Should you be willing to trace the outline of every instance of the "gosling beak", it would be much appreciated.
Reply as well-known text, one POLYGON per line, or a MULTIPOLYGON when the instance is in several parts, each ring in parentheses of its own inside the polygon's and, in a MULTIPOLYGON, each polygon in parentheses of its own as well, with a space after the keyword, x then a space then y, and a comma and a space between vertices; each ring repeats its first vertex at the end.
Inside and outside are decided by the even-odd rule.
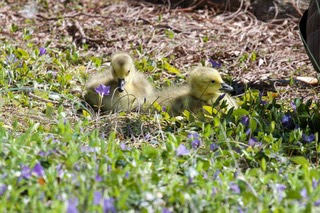
POLYGON ((125 80, 123 79, 119 79, 118 82, 118 88, 119 92, 123 92, 124 90, 125 80))
POLYGON ((233 87, 223 82, 222 84, 221 82, 221 86, 220 90, 223 91, 228 92, 232 92, 233 91, 233 87))

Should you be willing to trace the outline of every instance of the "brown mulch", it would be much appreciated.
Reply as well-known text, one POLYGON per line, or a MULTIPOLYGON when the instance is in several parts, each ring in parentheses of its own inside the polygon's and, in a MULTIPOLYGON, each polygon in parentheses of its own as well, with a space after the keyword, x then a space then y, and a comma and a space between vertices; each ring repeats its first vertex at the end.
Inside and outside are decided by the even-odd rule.
MULTIPOLYGON (((81 55, 93 55, 97 57, 104 57, 106 62, 110 54, 116 50, 127 50, 139 60, 143 58, 150 59, 157 62, 164 58, 169 58, 170 64, 185 72, 193 65, 203 62, 207 64, 210 58, 224 65, 221 70, 224 76, 231 76, 232 81, 239 85, 245 83, 264 92, 271 91, 278 91, 283 100, 301 96, 315 99, 319 99, 319 85, 311 86, 297 82, 292 85, 288 84, 289 80, 298 76, 307 76, 316 77, 316 73, 313 69, 303 47, 299 35, 297 18, 278 19, 267 22, 258 21, 253 14, 245 11, 229 12, 219 14, 215 11, 203 9, 188 11, 169 9, 165 6, 129 1, 115 1, 111 3, 103 3, 99 1, 80 1, 76 3, 72 1, 49 1, 49 5, 37 5, 37 11, 33 17, 29 17, 31 21, 27 21, 22 11, 26 6, 26 1, 19 1, 19 3, 0 3, 0 25, 4 26, 0 33, 0 41, 15 44, 22 47, 26 46, 26 41, 23 40, 23 28, 29 29, 34 37, 30 40, 40 46, 50 42, 49 49, 65 50, 70 47, 73 41, 77 46, 81 55), (10 29, 13 23, 18 26, 18 32, 11 32, 10 29), (90 46, 88 51, 83 50, 83 44, 90 46)), ((175 76, 157 68, 154 72, 160 72, 168 78, 174 78, 175 76)))

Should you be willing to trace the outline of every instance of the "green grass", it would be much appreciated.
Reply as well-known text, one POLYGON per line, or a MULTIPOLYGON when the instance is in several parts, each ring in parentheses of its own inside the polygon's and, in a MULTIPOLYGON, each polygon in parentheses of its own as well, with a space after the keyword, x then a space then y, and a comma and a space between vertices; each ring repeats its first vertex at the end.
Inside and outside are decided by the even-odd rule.
MULTIPOLYGON (((89 69, 104 70, 107 62, 97 57, 82 57, 81 52, 72 46, 63 51, 47 48, 47 53, 39 57, 39 47, 30 44, 24 48, 9 44, 1 44, 0 49, 0 111, 0 212, 62 212, 76 208, 81 212, 103 212, 103 210, 124 212, 137 210, 143 212, 219 212, 318 212, 320 208, 320 182, 318 135, 320 128, 319 105, 311 102, 295 99, 292 105, 280 102, 275 98, 276 94, 271 93, 261 98, 257 90, 249 90, 239 98, 241 108, 227 112, 220 106, 207 107, 208 113, 204 119, 195 118, 188 112, 176 118, 170 117, 165 112, 149 113, 129 113, 111 114, 99 117, 81 104, 81 97, 89 69), (183 146, 189 150, 180 155, 176 155, 183 146)), ((140 69, 150 75, 149 79, 159 86, 159 82, 169 82, 153 71, 163 68, 163 62, 168 65, 166 58, 161 62, 154 62, 144 58, 136 63, 140 69)))

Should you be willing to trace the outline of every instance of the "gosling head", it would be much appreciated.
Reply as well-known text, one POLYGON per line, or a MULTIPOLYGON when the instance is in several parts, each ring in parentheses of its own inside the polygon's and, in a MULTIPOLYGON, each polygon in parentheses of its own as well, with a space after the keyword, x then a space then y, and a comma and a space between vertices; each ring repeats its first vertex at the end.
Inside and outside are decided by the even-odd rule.
POLYGON ((204 101, 208 101, 210 99, 214 97, 218 94, 223 91, 226 92, 232 92, 233 88, 224 82, 221 77, 218 71, 215 69, 207 67, 196 67, 190 72, 189 83, 192 95, 204 101))
POLYGON ((124 90, 125 84, 131 81, 134 73, 135 72, 135 68, 134 63, 132 58, 129 54, 125 53, 117 53, 112 56, 111 60, 112 74, 115 80, 116 79, 118 82, 118 90, 119 92, 123 92, 124 90))

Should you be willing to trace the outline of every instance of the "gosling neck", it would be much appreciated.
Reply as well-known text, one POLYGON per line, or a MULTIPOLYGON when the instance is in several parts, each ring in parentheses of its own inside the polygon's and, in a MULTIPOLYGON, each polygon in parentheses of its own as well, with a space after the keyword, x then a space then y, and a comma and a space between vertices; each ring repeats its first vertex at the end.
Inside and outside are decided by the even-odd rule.
POLYGON ((204 90, 204 91, 195 90, 191 88, 190 94, 194 97, 201 100, 201 101, 208 102, 213 99, 218 97, 220 94, 219 92, 215 92, 209 93, 204 90))

